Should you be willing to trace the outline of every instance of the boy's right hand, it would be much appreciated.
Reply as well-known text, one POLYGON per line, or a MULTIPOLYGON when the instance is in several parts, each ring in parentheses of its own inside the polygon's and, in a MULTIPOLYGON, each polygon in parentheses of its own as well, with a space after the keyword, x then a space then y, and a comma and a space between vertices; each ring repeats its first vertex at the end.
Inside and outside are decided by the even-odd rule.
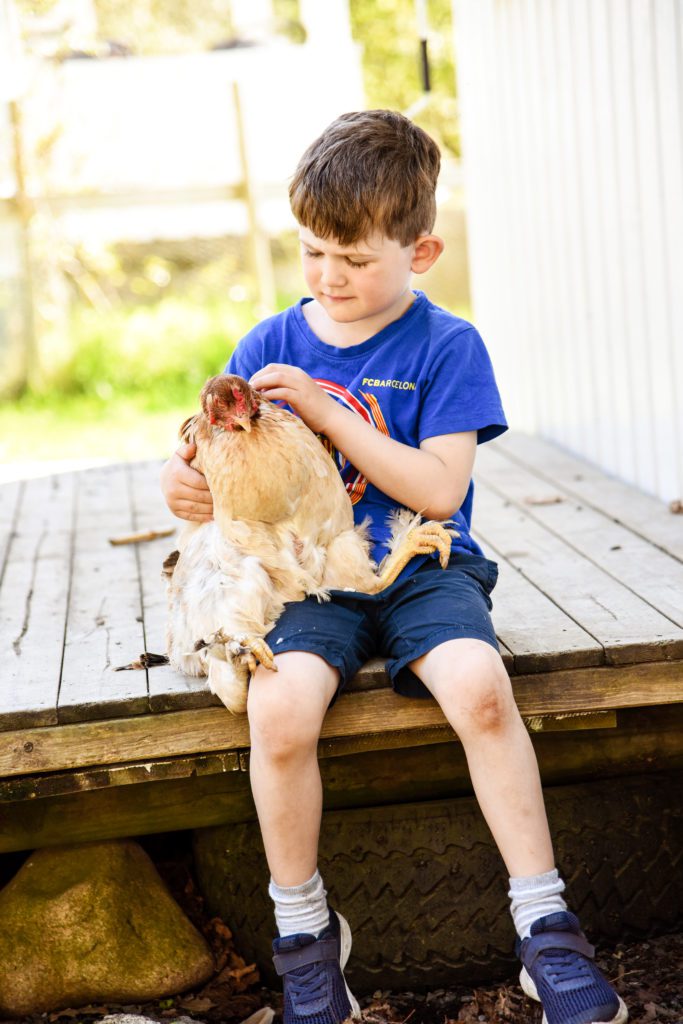
POLYGON ((163 466, 160 475, 161 489, 168 506, 175 516, 185 520, 200 522, 210 522, 213 518, 213 501, 204 475, 189 465, 196 452, 196 445, 183 443, 163 466))

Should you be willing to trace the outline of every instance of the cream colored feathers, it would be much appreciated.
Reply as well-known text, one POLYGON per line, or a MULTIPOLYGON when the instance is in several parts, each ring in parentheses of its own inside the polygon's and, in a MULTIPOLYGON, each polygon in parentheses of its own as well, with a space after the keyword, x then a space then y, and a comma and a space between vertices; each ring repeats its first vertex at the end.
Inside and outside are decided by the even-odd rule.
POLYGON ((167 634, 168 657, 173 666, 191 676, 208 676, 209 686, 233 713, 245 712, 249 676, 259 663, 276 671, 273 655, 264 640, 288 602, 312 596, 325 601, 332 589, 377 593, 391 582, 413 554, 438 549, 444 566, 450 551, 450 537, 439 524, 424 523, 409 510, 396 510, 392 549, 378 576, 370 556, 366 528, 354 525, 352 507, 339 473, 326 449, 300 419, 260 397, 240 377, 223 375, 207 382, 201 394, 202 411, 183 425, 180 436, 198 445, 192 465, 205 474, 214 500, 214 523, 188 524, 180 535, 178 560, 167 568, 169 612, 167 634))

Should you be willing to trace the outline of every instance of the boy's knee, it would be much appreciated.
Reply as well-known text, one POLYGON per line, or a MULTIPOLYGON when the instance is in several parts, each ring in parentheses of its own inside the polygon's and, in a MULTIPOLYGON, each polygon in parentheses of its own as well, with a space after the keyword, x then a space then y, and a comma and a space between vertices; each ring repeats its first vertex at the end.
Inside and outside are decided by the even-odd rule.
POLYGON ((316 701, 306 701, 295 679, 288 677, 287 669, 280 669, 277 674, 269 673, 267 679, 255 678, 249 688, 247 710, 252 748, 272 760, 288 760, 317 746, 322 720, 322 714, 316 701))
POLYGON ((488 733, 497 731, 507 726, 512 716, 517 714, 509 678, 503 667, 489 662, 484 664, 467 680, 461 704, 461 727, 471 733, 488 733))
POLYGON ((477 650, 468 652, 467 656, 442 667, 437 691, 444 710, 458 732, 469 735, 494 732, 506 727, 517 712, 510 681, 501 659, 495 651, 483 646, 477 650))
POLYGON ((509 695, 497 679, 482 679, 474 689, 470 703, 464 708, 468 718, 468 726, 479 732, 489 732, 498 730, 508 722, 512 707, 512 702, 509 695))

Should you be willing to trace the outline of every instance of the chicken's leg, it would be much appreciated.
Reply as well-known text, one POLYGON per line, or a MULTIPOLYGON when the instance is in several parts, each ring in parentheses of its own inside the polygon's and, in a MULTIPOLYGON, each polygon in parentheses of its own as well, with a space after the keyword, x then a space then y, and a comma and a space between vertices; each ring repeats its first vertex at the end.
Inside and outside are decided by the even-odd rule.
POLYGON ((266 668, 273 671, 277 671, 273 653, 262 637, 250 635, 241 635, 237 637, 227 636, 222 630, 218 630, 210 636, 198 642, 194 649, 201 649, 208 648, 208 653, 218 657, 222 660, 242 660, 251 674, 255 673, 259 661, 266 668))
POLYGON ((429 521, 419 525, 410 531, 404 540, 398 547, 387 559, 377 579, 375 593, 382 591, 395 581, 402 570, 414 556, 422 554, 430 554, 438 549, 440 565, 445 569, 448 564, 451 548, 451 535, 440 523, 429 521))

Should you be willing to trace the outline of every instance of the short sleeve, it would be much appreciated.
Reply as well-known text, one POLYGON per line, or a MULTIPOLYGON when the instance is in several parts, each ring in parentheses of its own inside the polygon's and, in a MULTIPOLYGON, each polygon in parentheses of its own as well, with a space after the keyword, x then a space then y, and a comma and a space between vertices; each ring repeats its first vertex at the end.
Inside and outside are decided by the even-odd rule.
POLYGON ((436 356, 427 370, 427 378, 422 390, 419 420, 419 443, 429 437, 477 430, 477 442, 482 443, 498 436, 508 428, 489 355, 481 337, 475 327, 469 327, 443 340, 436 356))

